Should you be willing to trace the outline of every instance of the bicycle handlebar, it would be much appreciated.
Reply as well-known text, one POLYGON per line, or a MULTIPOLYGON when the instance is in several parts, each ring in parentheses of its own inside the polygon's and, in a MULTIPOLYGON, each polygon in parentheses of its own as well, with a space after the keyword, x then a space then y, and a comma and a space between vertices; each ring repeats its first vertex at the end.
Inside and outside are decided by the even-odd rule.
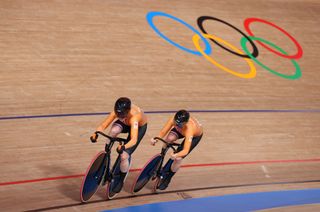
POLYGON ((104 133, 100 131, 96 131, 95 134, 97 135, 96 139, 97 139, 99 134, 109 139, 110 141, 115 142, 119 142, 121 145, 122 141, 123 143, 127 141, 127 139, 116 137, 112 137, 108 135, 107 135, 104 133))
POLYGON ((169 143, 163 139, 159 137, 154 137, 155 140, 159 140, 166 144, 169 148, 173 149, 174 153, 175 152, 178 150, 174 148, 174 146, 178 146, 177 147, 181 145, 179 144, 173 143, 169 143))

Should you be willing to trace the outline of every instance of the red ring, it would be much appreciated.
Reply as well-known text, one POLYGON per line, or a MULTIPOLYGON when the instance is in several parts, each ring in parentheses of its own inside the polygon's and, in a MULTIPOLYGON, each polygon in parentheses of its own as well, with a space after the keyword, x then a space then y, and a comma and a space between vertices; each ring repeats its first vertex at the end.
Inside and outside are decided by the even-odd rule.
POLYGON ((269 47, 265 44, 259 41, 257 41, 260 45, 264 47, 270 51, 282 57, 290 59, 298 59, 302 57, 303 53, 303 51, 301 45, 287 32, 285 30, 274 24, 265 20, 257 18, 247 18, 244 22, 244 26, 246 30, 249 34, 250 36, 254 36, 249 27, 249 25, 253 22, 261 22, 267 24, 276 28, 279 30, 291 39, 297 47, 298 51, 295 55, 286 55, 279 52, 269 47))

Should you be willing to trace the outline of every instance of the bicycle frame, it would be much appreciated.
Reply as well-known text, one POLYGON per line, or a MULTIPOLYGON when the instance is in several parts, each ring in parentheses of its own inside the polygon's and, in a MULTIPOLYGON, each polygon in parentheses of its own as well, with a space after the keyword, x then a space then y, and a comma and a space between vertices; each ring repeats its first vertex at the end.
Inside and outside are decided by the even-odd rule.
POLYGON ((160 179, 161 174, 163 167, 162 167, 166 153, 171 148, 174 152, 178 152, 177 151, 174 147, 175 146, 179 146, 179 144, 172 143, 172 144, 167 142, 161 138, 157 137, 153 139, 159 140, 165 143, 166 147, 161 149, 161 150, 160 154, 155 155, 154 157, 147 162, 136 179, 135 182, 132 187, 132 193, 135 193, 141 190, 149 181, 151 179, 153 180, 157 178, 160 179))
POLYGON ((85 176, 83 179, 82 184, 80 191, 80 198, 82 202, 87 202, 95 193, 99 187, 99 186, 104 185, 108 182, 111 182, 113 178, 112 173, 110 173, 110 156, 112 147, 115 142, 119 142, 121 146, 127 140, 123 138, 117 138, 119 137, 114 138, 107 135, 102 132, 97 131, 95 132, 97 140, 99 134, 107 138, 110 142, 105 144, 105 151, 100 151, 92 161, 87 169, 85 176))
POLYGON ((175 154, 177 151, 177 149, 173 147, 175 146, 179 147, 179 144, 173 143, 169 143, 161 138, 160 137, 156 137, 153 139, 159 140, 166 144, 166 148, 162 148, 161 151, 160 156, 161 154, 161 162, 159 163, 159 167, 157 168, 157 172, 156 177, 160 177, 161 174, 160 174, 163 167, 162 167, 165 156, 168 150, 171 148, 175 154))
POLYGON ((127 140, 123 138, 114 137, 116 138, 114 138, 112 137, 103 133, 104 132, 96 131, 95 134, 97 135, 96 139, 98 139, 98 136, 99 134, 109 139, 110 142, 105 144, 106 160, 105 158, 106 165, 105 163, 106 168, 104 171, 102 180, 100 181, 103 182, 99 185, 105 185, 107 181, 110 182, 112 178, 112 173, 110 173, 110 160, 111 150, 115 142, 119 142, 120 146, 121 145, 127 140))

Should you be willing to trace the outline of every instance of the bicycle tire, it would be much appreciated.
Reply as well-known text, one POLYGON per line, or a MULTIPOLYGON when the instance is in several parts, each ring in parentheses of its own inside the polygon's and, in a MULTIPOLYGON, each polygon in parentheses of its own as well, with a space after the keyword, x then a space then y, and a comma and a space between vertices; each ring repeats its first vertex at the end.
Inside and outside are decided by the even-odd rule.
POLYGON ((133 194, 139 192, 150 180, 156 173, 158 168, 161 162, 162 158, 161 154, 158 154, 154 156, 147 162, 134 182, 135 182, 133 185, 131 190, 133 194))
POLYGON ((94 157, 87 169, 85 175, 83 179, 82 184, 80 191, 80 196, 81 202, 87 202, 96 192, 100 184, 102 179, 105 172, 107 159, 106 157, 106 153, 105 151, 101 151, 94 157))

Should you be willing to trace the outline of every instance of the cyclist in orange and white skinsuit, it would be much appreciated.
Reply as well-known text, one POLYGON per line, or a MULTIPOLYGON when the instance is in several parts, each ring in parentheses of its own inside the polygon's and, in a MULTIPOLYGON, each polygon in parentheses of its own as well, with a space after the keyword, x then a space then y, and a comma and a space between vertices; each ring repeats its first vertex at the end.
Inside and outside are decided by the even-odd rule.
MULTIPOLYGON (((120 174, 121 180, 114 190, 116 193, 120 192, 123 185, 123 182, 129 170, 129 157, 135 150, 144 136, 147 129, 147 118, 143 111, 137 106, 131 103, 130 98, 122 97, 117 100, 115 104, 114 109, 104 121, 97 127, 96 131, 103 131, 116 119, 117 119, 112 125, 111 130, 110 128, 109 136, 114 137, 121 133, 128 133, 127 143, 126 141, 124 145, 118 145, 117 151, 120 155, 121 159, 120 166, 120 174)), ((91 137, 91 141, 94 142, 96 141, 96 134, 94 133, 91 137)))
MULTIPOLYGON (((185 110, 179 110, 174 117, 171 117, 160 132, 158 137, 163 138, 166 136, 165 140, 169 143, 173 143, 178 139, 184 138, 181 144, 178 148, 177 153, 173 153, 163 169, 167 173, 163 173, 159 189, 162 190, 166 189, 169 184, 172 177, 177 172, 181 165, 183 159, 197 146, 201 139, 203 134, 203 129, 201 125, 195 118, 191 117, 189 113, 185 110)), ((153 146, 157 142, 155 139, 151 139, 151 143, 153 146)))

